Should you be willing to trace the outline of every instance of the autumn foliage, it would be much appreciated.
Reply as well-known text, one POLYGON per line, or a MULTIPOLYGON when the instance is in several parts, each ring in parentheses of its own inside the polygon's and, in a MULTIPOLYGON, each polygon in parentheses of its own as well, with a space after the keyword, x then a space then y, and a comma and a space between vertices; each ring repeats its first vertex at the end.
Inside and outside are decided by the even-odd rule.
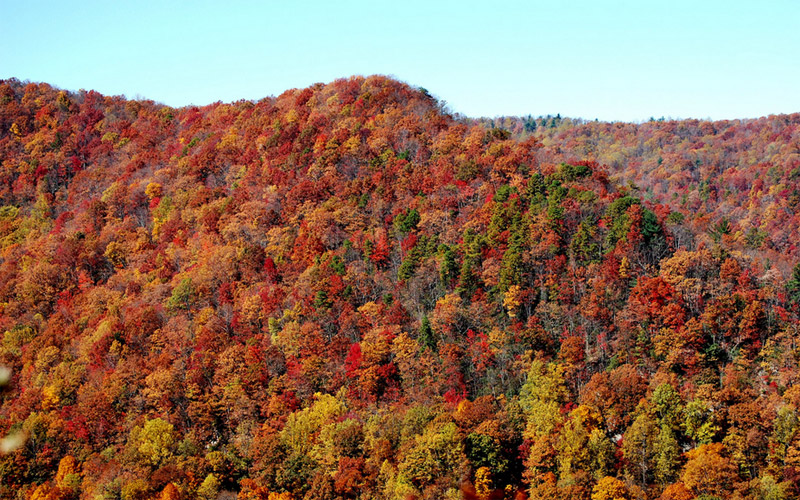
POLYGON ((796 498, 800 495, 800 398, 797 342, 800 286, 796 241, 800 195, 799 115, 726 122, 656 121, 635 125, 540 119, 471 120, 453 115, 426 92, 382 76, 348 78, 260 100, 182 108, 10 80, 0 81, 0 360, 12 373, 0 396, 0 436, 24 435, 24 443, 0 454, 0 498, 240 499, 573 498, 583 499, 796 498))

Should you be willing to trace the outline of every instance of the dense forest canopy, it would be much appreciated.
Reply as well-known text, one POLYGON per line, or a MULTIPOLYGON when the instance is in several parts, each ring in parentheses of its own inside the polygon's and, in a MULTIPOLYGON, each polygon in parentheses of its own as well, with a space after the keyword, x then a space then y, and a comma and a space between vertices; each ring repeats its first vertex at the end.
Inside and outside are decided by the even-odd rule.
POLYGON ((355 77, 286 92, 276 98, 176 109, 158 104, 11 80, 0 82, 0 364, 11 370, 0 396, 0 436, 10 436, 0 458, 0 497, 24 499, 239 499, 574 498, 590 499, 797 498, 800 493, 800 420, 798 216, 800 197, 800 114, 735 121, 655 121, 639 124, 584 122, 554 117, 475 120, 454 116, 426 92, 387 77, 355 77))

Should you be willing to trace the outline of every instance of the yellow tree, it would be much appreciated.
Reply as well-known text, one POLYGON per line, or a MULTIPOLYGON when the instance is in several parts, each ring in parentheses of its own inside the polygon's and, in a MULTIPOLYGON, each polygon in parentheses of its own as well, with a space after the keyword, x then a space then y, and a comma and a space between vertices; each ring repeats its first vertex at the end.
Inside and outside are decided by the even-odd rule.
POLYGON ((435 419, 426 429, 424 433, 416 437, 414 445, 399 465, 399 470, 401 477, 420 490, 434 482, 445 481, 454 486, 459 476, 464 457, 463 447, 457 426, 452 422, 441 425, 435 419))
POLYGON ((563 378, 564 366, 553 363, 548 364, 540 360, 534 360, 528 372, 527 381, 523 386, 521 392, 520 404, 526 415, 526 428, 523 436, 531 441, 531 446, 527 466, 529 475, 534 478, 540 474, 554 470, 557 440, 557 430, 561 427, 563 420, 560 410, 567 397, 567 390, 563 378))
POLYGON ((570 413, 570 417, 565 423, 559 435, 558 444, 558 456, 559 474, 562 479, 568 478, 578 472, 599 472, 602 478, 609 462, 613 456, 613 446, 606 436, 599 430, 600 416, 598 412, 584 405, 580 405, 570 413))
POLYGON ((641 413, 634 421, 625 433, 623 440, 623 451, 629 475, 639 481, 642 488, 646 487, 652 475, 654 467, 654 460, 656 451, 657 429, 655 423, 646 413, 641 413))
POLYGON ((77 494, 79 489, 81 480, 79 465, 76 460, 72 455, 67 455, 60 460, 55 480, 55 483, 57 487, 63 490, 70 490, 77 494))
POLYGON ((697 495, 714 495, 725 498, 729 495, 734 482, 738 477, 736 468, 728 457, 723 455, 723 446, 720 442, 701 446, 687 453, 688 460, 681 476, 682 482, 697 495))
POLYGON ((197 498, 205 500, 213 500, 217 498, 220 486, 220 482, 214 474, 208 474, 197 490, 197 498))
POLYGON ((172 449, 175 443, 174 426, 160 418, 145 421, 144 427, 135 427, 131 432, 131 438, 141 459, 147 464, 157 467, 166 462, 174 455, 172 449))
POLYGON ((593 488, 591 496, 591 500, 630 500, 631 496, 625 483, 615 477, 606 476, 599 481, 593 488))

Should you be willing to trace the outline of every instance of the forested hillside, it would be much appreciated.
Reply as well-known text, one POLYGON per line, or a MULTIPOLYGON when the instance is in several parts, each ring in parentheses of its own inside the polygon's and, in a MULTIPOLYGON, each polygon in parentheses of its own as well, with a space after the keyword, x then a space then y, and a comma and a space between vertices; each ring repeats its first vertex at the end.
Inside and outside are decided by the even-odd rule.
POLYGON ((23 444, 0 451, 0 497, 26 499, 339 499, 476 498, 588 499, 797 498, 800 494, 799 276, 796 208, 800 198, 800 114, 732 122, 581 123, 559 119, 480 121, 453 116, 427 92, 384 77, 355 77, 250 102, 180 108, 12 80, 0 82, 0 362, 12 372, 0 395, 0 435, 23 444))
POLYGON ((517 137, 535 136, 541 140, 549 154, 539 160, 554 161, 594 160, 606 165, 613 176, 636 187, 639 196, 648 201, 665 203, 686 214, 692 214, 693 230, 717 237, 727 236, 727 243, 752 256, 766 257, 787 271, 787 266, 798 261, 798 239, 800 220, 795 216, 800 202, 800 113, 746 120, 709 121, 689 120, 654 120, 641 124, 588 122, 557 117, 504 118, 480 121, 486 125, 508 129, 517 137))

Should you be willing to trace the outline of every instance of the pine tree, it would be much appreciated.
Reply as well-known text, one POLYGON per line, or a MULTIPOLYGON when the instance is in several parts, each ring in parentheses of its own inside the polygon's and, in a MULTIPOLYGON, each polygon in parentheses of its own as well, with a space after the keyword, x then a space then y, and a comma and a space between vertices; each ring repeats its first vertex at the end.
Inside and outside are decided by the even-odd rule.
POLYGON ((436 350, 437 342, 434 332, 430 324, 428 317, 424 316, 422 319, 419 333, 418 340, 419 345, 423 348, 428 348, 432 350, 436 350))
POLYGON ((800 305, 800 262, 793 269, 792 274, 790 279, 787 283, 787 291, 788 297, 791 303, 795 305, 800 305))

